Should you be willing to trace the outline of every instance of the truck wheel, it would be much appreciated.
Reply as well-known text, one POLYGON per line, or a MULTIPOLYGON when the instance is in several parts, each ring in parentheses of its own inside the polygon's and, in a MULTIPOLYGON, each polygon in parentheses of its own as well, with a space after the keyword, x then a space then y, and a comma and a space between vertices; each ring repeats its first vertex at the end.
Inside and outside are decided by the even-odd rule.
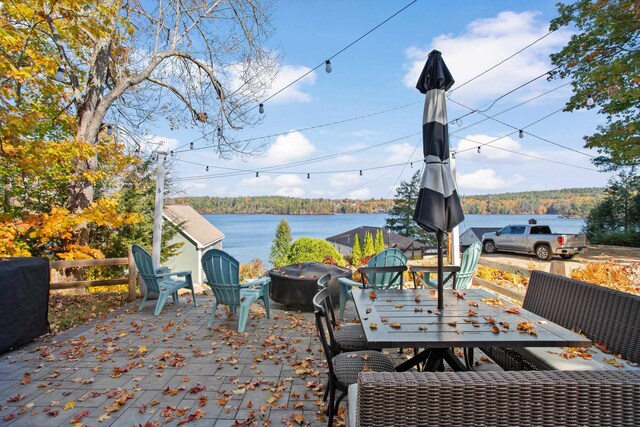
POLYGON ((542 260, 546 261, 551 259, 553 254, 552 253, 549 246, 544 244, 538 245, 535 250, 536 254, 536 256, 541 260, 542 260))
POLYGON ((569 260, 573 258, 574 256, 574 254, 560 254, 560 256, 562 259, 569 260))
POLYGON ((495 246, 493 241, 486 241, 485 243, 484 241, 483 247, 484 251, 488 254, 492 254, 496 252, 495 246))

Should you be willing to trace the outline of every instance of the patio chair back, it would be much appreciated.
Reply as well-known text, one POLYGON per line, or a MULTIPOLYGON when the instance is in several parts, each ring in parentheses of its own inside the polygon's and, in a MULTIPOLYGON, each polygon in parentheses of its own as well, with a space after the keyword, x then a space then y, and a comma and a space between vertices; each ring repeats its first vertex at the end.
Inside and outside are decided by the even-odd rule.
POLYGON ((136 244, 132 244, 132 251, 136 266, 146 285, 148 290, 147 292, 152 291, 150 292, 160 293, 158 282, 153 264, 151 255, 143 248, 136 244))
MULTIPOLYGON (((329 318, 330 324, 331 322, 332 327, 336 327, 337 323, 335 312, 333 306, 331 297, 329 292, 327 311, 329 318)), ((331 279, 331 275, 328 273, 318 279, 317 283, 318 287, 318 291, 328 288, 328 284, 331 279)))
POLYGON ((472 279, 477 267, 481 252, 481 241, 477 241, 472 244, 463 252, 461 261, 460 270, 456 276, 456 289, 468 289, 471 283, 472 279))
MULTIPOLYGON (((329 371, 329 377, 333 379, 334 371, 332 360, 334 356, 340 353, 339 349, 337 347, 333 333, 333 329, 329 313, 332 309, 329 290, 328 288, 322 288, 313 298, 313 302, 316 327, 328 365, 329 371)), ((322 277, 329 276, 330 275, 326 275, 322 277)))
POLYGON ((211 249, 203 254, 201 261, 202 265, 207 281, 215 296, 217 305, 220 304, 228 306, 234 313, 236 308, 241 303, 240 298, 239 262, 234 257, 223 251, 216 249, 211 249))
MULTIPOLYGON (((396 248, 389 248, 373 256, 368 263, 368 267, 386 267, 405 266, 407 262, 407 257, 402 251, 396 248)), ((400 288, 402 282, 398 280, 398 275, 393 272, 386 272, 382 273, 371 273, 366 276, 370 286, 377 288, 400 288)))

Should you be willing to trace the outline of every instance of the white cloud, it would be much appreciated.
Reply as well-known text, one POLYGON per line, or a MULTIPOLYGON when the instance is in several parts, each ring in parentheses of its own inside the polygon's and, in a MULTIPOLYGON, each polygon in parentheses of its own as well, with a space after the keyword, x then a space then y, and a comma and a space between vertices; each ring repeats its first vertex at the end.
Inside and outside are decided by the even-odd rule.
POLYGON ((524 180, 522 176, 515 174, 509 178, 499 177, 493 169, 479 169, 474 172, 467 174, 458 175, 459 192, 463 194, 470 190, 502 190, 516 185, 524 180))
MULTIPOLYGON (((447 34, 436 36, 427 47, 410 47, 405 52, 408 62, 405 66, 406 72, 403 78, 404 85, 414 88, 430 51, 435 48, 442 52, 444 59, 456 82, 452 89, 514 54, 548 32, 548 24, 538 17, 539 13, 530 11, 520 13, 509 11, 503 11, 493 18, 479 19, 470 23, 462 34, 447 34)), ((477 103, 478 101, 492 99, 551 69, 549 54, 564 45, 570 36, 570 31, 563 29, 551 34, 539 42, 454 93, 453 98, 463 102, 477 103)), ((538 90, 547 81, 543 78, 515 95, 525 98, 538 90)))
POLYGON ((312 143, 301 133, 297 131, 292 131, 285 135, 278 136, 274 144, 269 147, 266 153, 266 157, 262 163, 269 165, 286 163, 304 159, 317 150, 312 143))
POLYGON ((332 188, 341 189, 345 187, 353 186, 359 184, 362 177, 356 172, 342 172, 340 173, 334 173, 329 176, 329 183, 332 188))
POLYGON ((386 148, 386 151, 391 154, 387 157, 388 162, 392 164, 397 163, 405 162, 409 161, 411 156, 414 151, 418 151, 414 145, 406 143, 400 144, 394 144, 386 148))
POLYGON ((474 159, 478 161, 491 162, 516 161, 521 161, 522 157, 509 151, 523 152, 521 144, 510 137, 505 137, 494 141, 497 137, 481 134, 467 135, 462 139, 459 140, 456 150, 456 158, 461 160, 464 159, 474 159), (477 153, 477 146, 481 146, 481 152, 477 153))
POLYGON ((303 185, 304 181, 297 175, 289 174, 278 175, 273 181, 273 184, 277 186, 284 187, 291 187, 296 186, 303 185))
POLYGON ((350 132, 350 135, 353 136, 364 139, 370 139, 379 135, 379 132, 374 131, 365 129, 364 129, 356 131, 350 132))
POLYGON ((305 190, 299 187, 282 187, 284 188, 277 189, 275 193, 275 194, 279 196, 292 197, 303 197, 305 194, 305 190))
POLYGON ((347 197, 353 199, 370 199, 371 197, 371 190, 368 188, 362 188, 349 192, 347 197))
POLYGON ((172 138, 153 135, 143 136, 142 138, 144 142, 143 145, 149 146, 153 151, 158 150, 166 151, 168 152, 178 147, 181 143, 179 140, 172 138))
MULTIPOLYGON (((312 96, 303 90, 304 85, 313 86, 317 79, 317 73, 314 71, 309 74, 286 89, 273 98, 269 100, 269 103, 285 103, 298 102, 307 103, 312 100, 312 96)), ((290 83, 311 70, 308 66, 282 65, 279 70, 270 88, 266 94, 266 98, 274 94, 290 83)))

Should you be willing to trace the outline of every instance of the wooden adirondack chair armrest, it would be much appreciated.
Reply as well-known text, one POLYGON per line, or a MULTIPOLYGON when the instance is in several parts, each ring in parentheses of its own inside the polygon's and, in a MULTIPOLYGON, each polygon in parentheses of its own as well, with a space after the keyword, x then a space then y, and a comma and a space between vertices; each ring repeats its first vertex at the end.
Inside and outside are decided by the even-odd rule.
POLYGON ((339 278, 338 279, 338 280, 340 287, 346 287, 344 288, 349 289, 352 287, 356 287, 362 289, 364 288, 362 283, 360 282, 355 281, 351 279, 343 277, 339 278))
POLYGON ((244 288, 255 287, 257 286, 262 287, 266 284, 270 283, 270 277, 266 276, 252 281, 241 284, 240 285, 241 289, 244 288))
POLYGON ((193 273, 190 271, 180 271, 178 272, 156 273, 156 277, 159 278, 164 278, 172 276, 177 276, 182 277, 191 275, 193 273))

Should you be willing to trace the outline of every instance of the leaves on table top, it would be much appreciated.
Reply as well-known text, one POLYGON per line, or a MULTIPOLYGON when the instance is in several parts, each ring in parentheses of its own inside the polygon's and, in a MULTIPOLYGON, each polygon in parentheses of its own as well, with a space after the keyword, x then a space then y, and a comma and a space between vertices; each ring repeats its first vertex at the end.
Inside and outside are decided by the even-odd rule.
POLYGON ((371 324, 370 322, 369 328, 373 330, 379 329, 378 328, 378 327, 377 323, 373 322, 371 324))
POLYGON ((475 316, 477 315, 477 311, 470 309, 468 311, 468 315, 471 316, 475 316))
POLYGON ((416 303, 420 303, 422 300, 420 295, 416 295, 414 299, 414 300, 416 303))
POLYGON ((521 314, 518 307, 511 307, 504 310, 506 311, 504 312, 512 314, 517 314, 517 315, 521 314))
POLYGON ((468 305, 472 307, 478 307, 478 303, 474 301, 468 301, 468 305))
POLYGON ((500 333, 500 330, 495 324, 491 326, 491 331, 495 333, 500 333))
POLYGON ((427 326, 421 325, 419 325, 418 328, 418 330, 423 331, 424 331, 428 330, 427 326))
POLYGON ((455 296, 459 299, 464 299, 465 297, 464 293, 460 292, 461 291, 454 290, 453 292, 455 296))
POLYGON ((523 322, 522 322, 517 325, 517 329, 519 332, 523 332, 528 334, 531 335, 537 336, 537 332, 538 332, 533 323, 534 322, 527 321, 523 322))
POLYGON ((496 298, 481 298, 481 301, 491 306, 505 306, 506 304, 506 302, 496 298))
POLYGON ((491 324, 495 324, 495 319, 494 319, 491 317, 484 317, 484 318, 487 322, 487 323, 491 324))
POLYGON ((393 322, 389 324, 390 327, 395 329, 399 329, 401 328, 401 324, 396 322, 393 322))
POLYGON ((377 293, 374 291, 370 291, 368 295, 371 300, 375 300, 377 297, 377 293))

